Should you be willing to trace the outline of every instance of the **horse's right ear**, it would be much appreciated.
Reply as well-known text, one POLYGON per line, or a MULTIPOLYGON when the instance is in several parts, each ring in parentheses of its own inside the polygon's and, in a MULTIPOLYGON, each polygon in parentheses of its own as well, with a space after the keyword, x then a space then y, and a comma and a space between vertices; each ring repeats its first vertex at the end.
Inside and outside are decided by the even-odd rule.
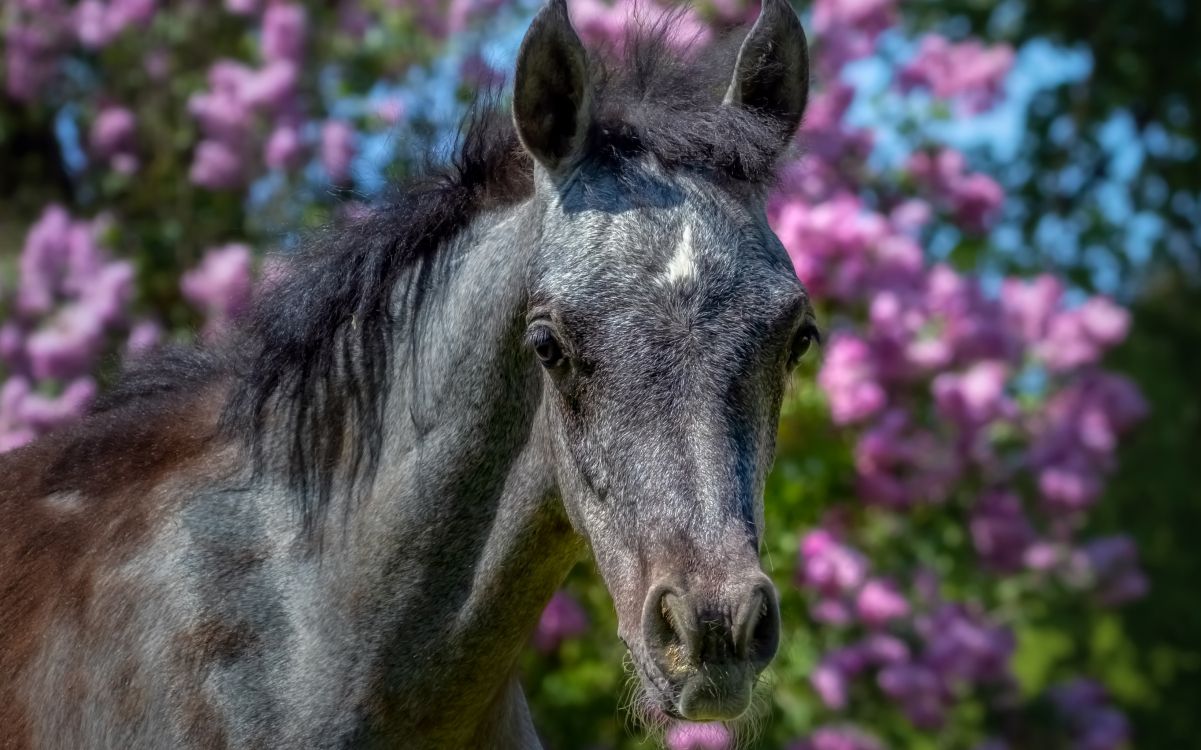
POLYGON ((802 25, 788 0, 762 0, 760 15, 741 46, 732 79, 724 103, 746 108, 771 118, 781 125, 781 131, 790 140, 800 123, 807 103, 809 88, 809 63, 806 37, 802 25))
POLYGON ((517 132, 524 146, 544 167, 553 172, 568 168, 582 152, 590 123, 591 87, 586 53, 569 19, 566 0, 550 0, 535 17, 521 44, 516 66, 513 111, 517 132))

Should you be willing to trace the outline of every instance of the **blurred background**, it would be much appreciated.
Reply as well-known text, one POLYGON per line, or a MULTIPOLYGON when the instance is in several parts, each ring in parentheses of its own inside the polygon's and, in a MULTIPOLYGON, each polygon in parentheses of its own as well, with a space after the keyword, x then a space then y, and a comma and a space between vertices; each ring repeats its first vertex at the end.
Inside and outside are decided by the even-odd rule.
MULTIPOLYGON (((765 561, 782 592, 786 633, 760 709, 765 721, 754 747, 808 750, 1196 747, 1201 730, 1201 507, 1201 77, 1201 6, 1190 0, 818 0, 797 3, 812 44, 814 90, 796 158, 788 163, 770 204, 770 219, 819 304, 827 342, 796 377, 783 413, 777 465, 768 487, 765 561)), ((451 145, 465 104, 479 88, 503 85, 536 4, 530 0, 3 0, 0 87, 0 451, 78 418, 125 364, 164 342, 218 338, 244 312, 267 251, 288 251, 296 231, 364 210, 378 193, 451 145)), ((620 709, 629 696, 609 597, 589 564, 581 564, 549 605, 522 665, 532 710, 549 749, 651 747, 620 709)), ((583 39, 620 55, 619 39, 631 13, 650 19, 670 6, 649 0, 569 0, 583 39)), ((756 0, 698 0, 687 12, 680 50, 753 20, 756 0)), ((696 727, 665 738, 672 750, 724 748, 730 740, 719 727, 696 727)))

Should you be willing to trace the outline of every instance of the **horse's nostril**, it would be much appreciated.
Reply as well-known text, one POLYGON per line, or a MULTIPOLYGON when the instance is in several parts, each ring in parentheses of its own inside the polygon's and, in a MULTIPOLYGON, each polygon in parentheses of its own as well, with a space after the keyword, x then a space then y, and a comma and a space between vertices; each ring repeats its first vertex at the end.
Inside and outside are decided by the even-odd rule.
POLYGON ((662 585, 650 591, 644 610, 644 631, 647 648, 669 674, 677 676, 690 670, 697 650, 697 630, 694 616, 681 593, 668 586, 662 585))
POLYGON ((735 627, 736 646, 739 656, 750 661, 761 669, 772 660, 778 648, 779 640, 779 617, 778 600, 773 586, 765 583, 756 587, 741 609, 735 627))

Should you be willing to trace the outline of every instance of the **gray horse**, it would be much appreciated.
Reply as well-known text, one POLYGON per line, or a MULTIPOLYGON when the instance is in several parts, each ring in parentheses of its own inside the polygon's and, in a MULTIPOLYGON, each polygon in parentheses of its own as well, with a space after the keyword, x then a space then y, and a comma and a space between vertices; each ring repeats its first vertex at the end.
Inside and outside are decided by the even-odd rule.
POLYGON ((11 748, 318 748, 352 746, 529 748, 539 746, 514 668, 547 600, 585 550, 591 550, 612 596, 647 711, 668 720, 735 721, 747 711, 754 685, 778 648, 777 593, 759 566, 765 477, 771 465, 780 404, 791 369, 816 335, 808 299, 765 216, 765 193, 801 119, 808 93, 806 38, 787 0, 769 0, 741 46, 675 55, 664 41, 671 27, 646 30, 615 54, 585 53, 561 0, 553 0, 538 13, 519 51, 511 115, 485 106, 469 118, 452 164, 404 187, 371 217, 322 231, 263 292, 243 331, 222 349, 172 352, 130 374, 81 424, 0 458, 0 746, 11 748))

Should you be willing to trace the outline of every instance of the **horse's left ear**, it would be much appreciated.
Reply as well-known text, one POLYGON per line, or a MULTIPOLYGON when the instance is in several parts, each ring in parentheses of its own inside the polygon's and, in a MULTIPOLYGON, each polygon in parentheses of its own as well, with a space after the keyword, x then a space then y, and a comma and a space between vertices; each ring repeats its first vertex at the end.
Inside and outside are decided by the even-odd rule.
POLYGON ((782 133, 790 140, 800 123, 807 103, 809 88, 809 63, 806 37, 799 19, 787 0, 763 0, 760 15, 740 48, 732 81, 724 99, 726 105, 737 105, 768 116, 780 123, 782 133))
POLYGON ((559 171, 571 165, 582 151, 590 124, 591 84, 586 53, 569 19, 566 0, 550 0, 535 17, 521 44, 515 71, 513 113, 517 131, 523 145, 547 170, 559 171))

